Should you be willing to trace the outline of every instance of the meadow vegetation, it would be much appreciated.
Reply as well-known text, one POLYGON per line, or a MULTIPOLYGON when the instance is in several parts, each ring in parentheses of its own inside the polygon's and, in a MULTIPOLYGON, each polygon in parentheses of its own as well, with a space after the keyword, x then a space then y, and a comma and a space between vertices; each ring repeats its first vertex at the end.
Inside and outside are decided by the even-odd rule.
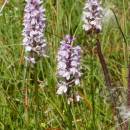
MULTIPOLYGON (((88 36, 82 28, 82 13, 85 2, 85 0, 44 0, 43 4, 46 9, 46 27, 45 36, 47 40, 47 53, 48 57, 39 60, 36 67, 37 75, 34 73, 32 68, 27 68, 25 64, 24 55, 25 55, 22 41, 23 39, 22 33, 23 27, 23 21, 25 2, 24 0, 10 0, 6 5, 0 15, 0 130, 115 130, 121 125, 115 120, 115 118, 111 104, 111 97, 106 85, 102 68, 97 52, 95 41, 88 36), (67 98, 56 94, 57 79, 56 74, 56 70, 57 62, 56 57, 60 42, 67 33, 77 38, 73 45, 80 45, 82 49, 82 58, 81 62, 82 70, 81 85, 74 88, 80 93, 81 99, 79 102, 75 102, 70 105, 67 104, 67 98), (37 103, 36 105, 36 94, 35 88, 38 84, 37 103), (26 87, 28 90, 28 99, 25 99, 26 91, 26 87), (35 77, 37 80, 37 85, 35 82, 35 77)), ((129 57, 130 53, 129 52, 130 48, 129 44, 130 40, 130 1, 126 0, 102 0, 102 4, 104 9, 103 28, 102 32, 99 35, 103 55, 106 61, 107 65, 109 71, 114 93, 114 97, 117 102, 116 107, 126 106, 127 100, 128 73, 129 57)))

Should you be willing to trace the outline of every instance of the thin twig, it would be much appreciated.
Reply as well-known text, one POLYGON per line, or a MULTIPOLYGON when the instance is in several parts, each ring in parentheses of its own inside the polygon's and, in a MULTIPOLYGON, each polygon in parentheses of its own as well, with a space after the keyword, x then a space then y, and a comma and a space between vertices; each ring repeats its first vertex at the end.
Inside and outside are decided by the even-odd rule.
MULTIPOLYGON (((112 106, 114 109, 114 114, 117 115, 118 120, 119 124, 122 122, 122 119, 118 111, 119 110, 115 110, 116 106, 116 101, 114 95, 112 94, 115 94, 111 92, 112 88, 111 81, 109 73, 105 59, 102 53, 101 47, 99 39, 98 38, 96 43, 98 56, 103 70, 105 80, 106 84, 106 85, 108 88, 111 98, 112 106)), ((122 130, 122 126, 120 124, 120 126, 122 130)))
POLYGON ((106 85, 107 86, 111 89, 112 89, 112 87, 110 77, 106 63, 103 55, 101 49, 100 41, 97 39, 96 46, 97 44, 97 51, 101 65, 102 65, 103 72, 105 77, 106 85))
POLYGON ((8 1, 9 0, 5 0, 0 10, 0 14, 2 12, 4 8, 8 1))

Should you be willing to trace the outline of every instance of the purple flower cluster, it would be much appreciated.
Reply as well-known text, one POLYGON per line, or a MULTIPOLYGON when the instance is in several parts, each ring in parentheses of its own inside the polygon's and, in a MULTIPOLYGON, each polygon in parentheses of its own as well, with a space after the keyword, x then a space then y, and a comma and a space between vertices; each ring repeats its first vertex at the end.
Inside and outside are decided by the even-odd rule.
POLYGON ((57 94, 61 95, 62 94, 67 92, 69 86, 73 84, 78 85, 80 84, 80 79, 81 75, 80 70, 80 64, 81 52, 81 48, 79 46, 73 47, 71 44, 75 39, 72 37, 68 35, 67 34, 62 42, 61 40, 61 45, 59 51, 58 50, 57 63, 58 61, 57 69, 57 73, 58 77, 60 80, 58 84, 58 87, 57 94))
POLYGON ((83 15, 82 19, 84 24, 83 25, 83 29, 87 32, 94 32, 92 31, 96 32, 96 33, 101 31, 102 29, 102 12, 103 10, 101 6, 100 5, 99 1, 97 0, 87 0, 83 11, 83 15))
POLYGON ((24 58, 29 62, 34 64, 35 63, 37 58, 43 56, 45 56, 46 45, 46 41, 44 37, 45 23, 46 18, 45 15, 45 9, 43 9, 41 0, 26 0, 26 2, 27 2, 25 7, 24 24, 23 23, 24 27, 23 34, 24 37, 23 42, 24 47, 25 45, 25 50, 27 53, 27 57, 24 58))

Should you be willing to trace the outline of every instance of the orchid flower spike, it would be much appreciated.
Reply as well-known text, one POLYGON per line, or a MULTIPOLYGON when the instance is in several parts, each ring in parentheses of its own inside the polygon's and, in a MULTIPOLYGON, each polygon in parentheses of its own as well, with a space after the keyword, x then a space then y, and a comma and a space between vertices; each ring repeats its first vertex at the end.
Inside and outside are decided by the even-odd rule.
POLYGON ((83 24, 83 28, 87 33, 96 32, 94 33, 99 33, 102 29, 102 19, 103 15, 102 11, 103 11, 102 7, 100 5, 99 0, 86 0, 85 6, 83 10, 83 14, 82 18, 83 24))
POLYGON ((42 6, 41 4, 42 4, 41 0, 26 0, 26 4, 24 12, 25 12, 24 17, 24 24, 23 22, 24 27, 23 34, 24 38, 23 40, 23 44, 25 48, 27 55, 25 58, 25 60, 33 64, 35 64, 37 59, 40 57, 42 57, 46 56, 46 42, 44 34, 45 26, 46 17, 45 16, 45 10, 42 6))
POLYGON ((81 84, 80 83, 81 72, 80 71, 80 62, 81 54, 81 50, 80 46, 74 46, 74 48, 71 44, 75 39, 76 38, 69 36, 71 35, 66 35, 63 41, 61 41, 61 43, 60 47, 58 51, 57 60, 58 65, 57 66, 57 75, 59 80, 57 94, 62 95, 60 94, 67 93, 68 90, 70 86, 77 85, 81 84))

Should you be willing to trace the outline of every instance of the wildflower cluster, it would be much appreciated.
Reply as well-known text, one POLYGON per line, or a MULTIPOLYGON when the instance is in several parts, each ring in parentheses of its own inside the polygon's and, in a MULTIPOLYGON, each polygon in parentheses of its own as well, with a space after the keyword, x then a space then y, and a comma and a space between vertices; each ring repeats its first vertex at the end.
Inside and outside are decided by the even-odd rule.
POLYGON ((81 75, 80 70, 80 62, 81 52, 81 48, 78 46, 74 47, 70 44, 76 39, 68 35, 67 34, 62 42, 61 40, 61 45, 58 52, 57 61, 58 62, 57 69, 57 73, 58 77, 60 80, 58 84, 58 87, 57 94, 62 95, 60 94, 67 93, 67 91, 73 84, 78 85, 80 84, 80 79, 81 75))
POLYGON ((24 24, 23 37, 24 35, 23 44, 25 46, 25 50, 27 53, 27 57, 25 57, 26 60, 31 63, 35 64, 36 61, 38 57, 45 56, 46 45, 46 41, 44 37, 45 23, 46 18, 45 17, 45 10, 42 6, 41 4, 42 4, 41 0, 26 0, 27 3, 25 7, 24 24))
POLYGON ((98 33, 99 32, 102 30, 102 10, 103 10, 101 6, 100 5, 99 1, 97 0, 87 0, 85 6, 83 10, 83 15, 82 19, 84 24, 83 25, 83 29, 87 32, 89 33, 94 32, 98 33))

